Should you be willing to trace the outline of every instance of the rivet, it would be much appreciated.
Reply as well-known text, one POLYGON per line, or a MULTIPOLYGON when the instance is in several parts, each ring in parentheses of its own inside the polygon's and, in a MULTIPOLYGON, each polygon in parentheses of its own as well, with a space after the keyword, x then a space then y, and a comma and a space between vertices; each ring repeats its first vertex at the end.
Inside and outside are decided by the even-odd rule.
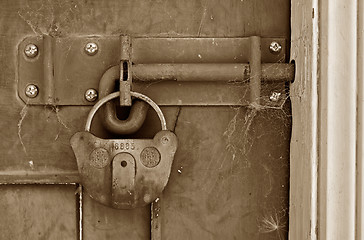
POLYGON ((95 148, 91 153, 89 158, 90 160, 90 165, 93 167, 101 169, 105 167, 109 162, 109 154, 107 150, 105 148, 99 147, 100 148, 95 148))
POLYGON ((160 163, 161 159, 161 156, 159 150, 154 147, 148 147, 144 148, 140 155, 140 160, 145 167, 152 168, 156 166, 160 163))
POLYGON ((91 56, 95 55, 98 51, 98 46, 97 44, 93 42, 90 42, 86 44, 84 48, 85 51, 87 55, 91 56))
POLYGON ((282 49, 281 43, 280 45, 278 42, 274 41, 270 44, 269 48, 272 53, 278 54, 282 49))
POLYGON ((38 54, 38 47, 34 44, 29 44, 25 46, 24 52, 27 57, 32 58, 36 57, 38 54))
POLYGON ((92 89, 87 89, 85 93, 85 99, 90 102, 94 102, 96 100, 98 96, 98 92, 94 89, 90 88, 92 89))
POLYGON ((38 94, 39 91, 37 86, 33 84, 30 84, 26 86, 25 91, 26 96, 30 98, 35 98, 38 94))
POLYGON ((161 139, 161 143, 164 145, 168 143, 169 142, 169 138, 167 136, 163 136, 161 139))

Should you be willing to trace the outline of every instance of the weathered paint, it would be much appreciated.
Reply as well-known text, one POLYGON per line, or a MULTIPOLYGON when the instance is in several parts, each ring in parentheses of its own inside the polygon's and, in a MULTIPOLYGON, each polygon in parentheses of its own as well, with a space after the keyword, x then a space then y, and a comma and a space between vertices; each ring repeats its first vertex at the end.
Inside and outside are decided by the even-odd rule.
POLYGON ((0 207, 2 216, 0 220, 0 239, 55 239, 77 239, 77 212, 75 195, 76 185, 8 185, 6 186, 0 186, 0 207))
POLYGON ((164 239, 286 239, 288 232, 288 190, 289 149, 290 127, 289 106, 288 104, 280 110, 269 109, 261 110, 242 108, 233 109, 225 108, 202 108, 197 111, 192 107, 181 108, 175 130, 180 144, 175 157, 169 183, 165 189, 159 214, 162 218, 162 235, 164 239))
POLYGON ((84 218, 83 225, 84 239, 87 240, 114 239, 139 239, 143 240, 150 239, 150 211, 148 207, 144 208, 139 208, 132 211, 128 210, 116 210, 105 206, 93 200, 89 197, 87 192, 84 193, 83 214, 84 218))
POLYGON ((70 136, 81 128, 89 107, 34 107, 23 104, 16 96, 16 48, 19 42, 26 36, 50 33, 56 35, 65 36, 75 34, 98 34, 127 33, 132 35, 165 36, 175 37, 182 36, 203 36, 226 37, 258 35, 284 37, 289 38, 288 20, 289 16, 289 4, 283 0, 279 3, 268 1, 210 1, 206 2, 197 0, 183 4, 176 1, 163 2, 125 1, 121 3, 112 0, 108 1, 81 2, 63 1, 61 5, 56 1, 34 1, 30 2, 16 1, 3 1, 1 10, 2 54, 1 63, 3 67, 2 71, 1 92, 1 119, 2 137, 8 140, 2 143, 1 177, 11 174, 23 176, 26 172, 59 176, 59 170, 69 171, 69 175, 76 174, 76 165, 68 141, 70 136), (28 164, 31 159, 34 163, 33 168, 28 164), (52 167, 48 163, 48 159, 52 159, 52 167), (270 11, 276 7, 280 11, 270 11))
POLYGON ((71 144, 75 154, 81 178, 81 182, 84 187, 89 193, 92 199, 111 207, 122 209, 127 209, 145 206, 155 200, 161 193, 168 182, 169 177, 173 160, 177 147, 177 136, 172 132, 164 130, 159 132, 151 139, 101 139, 88 132, 77 132, 71 139, 71 144), (147 160, 143 159, 143 153, 149 149, 154 149, 159 154, 157 164, 150 166, 147 165, 151 157, 147 160), (102 155, 100 154, 94 158, 92 154, 95 150, 103 150, 102 155), (125 166, 121 166, 122 158, 127 161, 125 166), (168 139, 164 143, 163 139, 168 139), (128 185, 122 186, 128 183, 128 185))
POLYGON ((360 240, 364 238, 364 195, 363 197, 364 191, 364 150, 364 129, 363 125, 364 117, 364 55, 364 2, 360 0, 358 2, 358 26, 357 30, 358 38, 358 43, 357 48, 358 54, 357 65, 358 95, 357 102, 358 106, 357 123, 357 164, 356 199, 356 239, 360 240))
POLYGON ((320 46, 319 50, 320 60, 319 116, 319 123, 319 157, 320 161, 319 168, 319 239, 355 239, 355 204, 356 154, 357 90, 357 1, 325 0, 321 2, 319 11, 320 17, 320 46))
MULTIPOLYGON (((279 63, 286 59, 286 38, 261 38, 257 36, 248 38, 132 38, 132 57, 133 65, 131 69, 134 80, 133 90, 146 94, 154 99, 158 105, 222 105, 237 105, 248 104, 250 101, 239 101, 241 97, 238 88, 232 103, 228 96, 232 94, 232 89, 228 90, 231 94, 225 93, 222 82, 254 82, 254 78, 259 79, 257 87, 261 79, 267 82, 271 81, 284 82, 293 80, 294 68, 285 68, 289 64, 279 63), (217 97, 202 98, 197 85, 200 81, 203 86, 211 95, 217 97), (270 42, 278 42, 282 48, 281 52, 275 53, 269 50, 270 42), (171 91, 160 91, 160 83, 170 80, 168 87, 171 91), (161 92, 173 92, 173 98, 169 95, 163 96, 161 92), (218 91, 215 91, 213 82, 219 82, 218 91), (193 88, 188 86, 193 82, 193 88), (252 45, 256 41, 260 44, 252 45), (188 81, 187 86, 184 81, 188 81), (207 85, 206 81, 211 81, 207 85)), ((45 105, 50 101, 58 106, 71 105, 91 105, 96 103, 85 100, 84 95, 86 90, 92 88, 98 90, 101 97, 115 90, 115 79, 120 79, 120 35, 100 36, 50 37, 44 35, 40 37, 28 37, 21 42, 18 48, 18 93, 20 98, 29 105, 45 105), (94 42, 98 44, 99 51, 92 57, 79 50, 90 42, 94 42), (30 44, 37 44, 40 53, 34 58, 30 58, 25 55, 23 50, 30 44), (30 98, 26 95, 24 89, 30 84, 35 84, 40 90, 36 98, 30 98), (47 55, 49 51, 53 52, 53 60, 47 55), (48 76, 50 72, 54 74, 50 81, 48 76)), ((122 129, 121 125, 117 125, 112 129, 115 133, 117 128, 122 129)))
MULTIPOLYGON (((115 1, 21 1, 7 0, 1 2, 0 15, 0 63, 2 67, 0 78, 0 136, 7 141, 0 141, 0 177, 2 181, 35 178, 37 182, 79 181, 75 158, 69 144, 69 139, 74 133, 83 129, 89 107, 26 106, 17 96, 16 56, 18 44, 27 36, 46 34, 58 36, 101 34, 129 34, 133 36, 174 37, 246 37, 256 35, 266 37, 281 37, 289 39, 289 1, 222 0, 160 1, 115 1)), ((218 239, 225 238, 278 239, 287 237, 288 177, 289 167, 288 152, 290 121, 289 101, 285 105, 273 107, 266 105, 256 109, 221 107, 212 108, 198 107, 166 107, 162 109, 167 119, 168 128, 176 132, 182 146, 175 158, 170 182, 162 199, 159 213, 162 223, 162 237, 166 239, 218 239)), ((84 193, 83 218, 84 239, 116 239, 124 236, 128 239, 147 239, 150 235, 150 208, 144 208, 128 212, 106 208, 92 201, 84 193)), ((159 129, 159 123, 153 113, 148 113, 149 124, 145 124, 136 137, 152 137, 159 129)), ((96 116, 92 132, 101 137, 112 137, 101 128, 100 116, 96 116)), ((76 198, 64 199, 52 192, 56 206, 75 204, 76 198)), ((261 92, 273 90, 282 91, 282 86, 264 83, 261 92)), ((8 197, 1 199, 1 205, 11 206, 13 193, 8 197)), ((14 232, 12 239, 22 239, 24 233, 14 232)), ((38 223, 47 226, 49 220, 45 219, 38 223)), ((33 217, 37 216, 39 207, 35 207, 33 217)), ((78 218, 66 217, 69 223, 78 218)), ((41 186, 30 186, 32 192, 41 186)), ((35 221, 30 215, 26 215, 27 219, 35 221)), ((234 83, 230 83, 229 87, 234 88, 234 83)))
POLYGON ((318 153, 318 137, 317 133, 318 111, 318 68, 318 2, 315 0, 306 1, 294 0, 292 3, 292 20, 291 59, 295 61, 296 71, 295 81, 290 87, 290 95, 292 103, 292 128, 290 172, 290 224, 289 239, 308 239, 313 240, 317 238, 316 232, 317 222, 317 209, 318 153))

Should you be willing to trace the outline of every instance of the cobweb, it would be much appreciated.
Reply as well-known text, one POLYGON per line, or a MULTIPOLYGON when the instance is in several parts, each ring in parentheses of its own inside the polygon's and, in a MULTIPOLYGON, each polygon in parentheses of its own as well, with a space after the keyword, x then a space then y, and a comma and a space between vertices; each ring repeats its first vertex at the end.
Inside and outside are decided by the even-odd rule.
MULTIPOLYGON (((232 178, 237 171, 239 174, 252 167, 250 155, 255 142, 260 137, 264 137, 264 134, 257 136, 252 136, 253 126, 261 116, 269 114, 269 119, 285 125, 284 128, 290 128, 290 121, 291 115, 289 97, 289 89, 288 84, 268 82, 262 82, 261 87, 261 96, 258 103, 247 103, 249 93, 248 89, 240 86, 249 84, 249 78, 243 82, 232 79, 228 84, 232 88, 241 88, 241 94, 240 105, 230 106, 235 113, 227 125, 223 135, 226 142, 226 149, 229 154, 219 163, 222 170, 228 164, 232 178)), ((83 31, 83 25, 81 20, 82 10, 78 4, 71 0, 48 0, 35 3, 26 0, 23 8, 18 12, 19 16, 27 23, 36 35, 41 35, 62 36, 83 31)), ((286 239, 288 228, 288 197, 282 196, 280 202, 281 206, 276 206, 265 204, 260 215, 256 220, 256 226, 260 234, 264 234, 269 235, 270 239, 286 239)), ((272 170, 264 166, 261 167, 267 171, 268 180, 267 197, 272 189, 270 185, 272 170)), ((274 135, 278 139, 286 136, 287 132, 283 131, 279 131, 274 135)), ((200 34, 203 22, 201 21, 198 34, 200 34)), ((160 33, 160 36, 169 35, 169 33, 160 33)), ((26 106, 21 114, 22 118, 26 110, 26 106)), ((272 68, 278 67, 278 65, 272 64, 272 68)), ((241 178, 236 178, 236 181, 241 181, 241 178)), ((178 174, 183 171, 180 168, 178 174)), ((57 114, 60 109, 56 109, 57 114)), ((285 58, 280 60, 284 62, 285 58)))
MULTIPOLYGON (((280 139, 290 139, 291 119, 291 112, 289 94, 289 84, 279 84, 267 82, 261 83, 261 96, 259 104, 251 103, 245 106, 231 106, 236 113, 231 119, 224 133, 226 141, 226 149, 230 154, 230 159, 224 158, 222 165, 226 164, 230 164, 231 168, 231 172, 235 171, 239 168, 244 169, 239 174, 246 174, 246 170, 252 167, 252 157, 253 151, 257 151, 255 144, 260 145, 262 144, 259 138, 272 137, 276 139, 277 148, 281 143, 280 139), (257 124, 262 121, 271 126, 265 126, 265 132, 257 130, 257 124)), ((256 219, 259 233, 267 236, 263 239, 287 239, 288 235, 288 192, 289 170, 289 160, 283 160, 282 155, 279 158, 272 156, 271 159, 263 159, 259 160, 259 166, 266 172, 261 178, 266 179, 259 184, 263 186, 264 195, 265 199, 270 199, 271 203, 266 200, 261 204, 261 212, 256 219), (276 190, 278 184, 282 184, 282 192, 276 190), (275 175, 277 171, 281 173, 284 171, 286 176, 275 175), (287 170, 277 170, 281 168, 287 170), (276 163, 275 167, 272 162, 276 163)), ((248 90, 242 96, 247 98, 248 90)), ((272 67, 279 66, 275 63, 272 67)))
POLYGON ((80 24, 80 18, 81 14, 79 5, 75 1, 71 0, 47 0, 39 2, 33 1, 24 1, 23 6, 18 12, 18 14, 29 26, 36 35, 40 35, 61 36, 74 32, 78 32, 82 30, 82 24, 80 24))

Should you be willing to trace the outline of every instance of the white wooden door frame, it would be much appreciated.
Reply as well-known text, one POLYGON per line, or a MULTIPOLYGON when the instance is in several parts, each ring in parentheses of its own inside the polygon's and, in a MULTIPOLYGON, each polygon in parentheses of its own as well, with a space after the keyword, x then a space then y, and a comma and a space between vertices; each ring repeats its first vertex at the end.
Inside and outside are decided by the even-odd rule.
POLYGON ((363 17, 364 11, 363 0, 292 0, 292 29, 291 58, 296 64, 296 79, 291 85, 292 115, 293 121, 291 147, 290 213, 290 239, 346 239, 364 239, 361 232, 363 224, 362 218, 363 194, 362 174, 364 170, 363 161, 363 131, 362 122, 364 117, 363 104, 363 17))
POLYGON ((358 28, 357 35, 358 33, 357 40, 358 38, 357 47, 357 68, 358 90, 358 97, 357 104, 358 102, 357 110, 358 108, 357 121, 358 119, 357 126, 357 168, 356 191, 356 239, 360 240, 364 239, 364 231, 363 233, 364 225, 364 213, 363 209, 364 203, 364 199, 363 195, 364 191, 364 179, 363 175, 364 171, 364 165, 363 161, 364 157, 364 129, 363 125, 364 117, 364 57, 364 0, 359 0, 358 5, 358 13, 357 24, 358 28))

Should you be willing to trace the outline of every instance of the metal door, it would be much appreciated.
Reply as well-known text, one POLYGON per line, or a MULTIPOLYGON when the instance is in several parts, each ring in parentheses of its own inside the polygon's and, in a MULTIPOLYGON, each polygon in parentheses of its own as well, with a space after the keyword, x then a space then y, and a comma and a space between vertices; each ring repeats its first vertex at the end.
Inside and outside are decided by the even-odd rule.
MULTIPOLYGON (((49 0, 41 1, 3 0, 0 4, 1 37, 0 60, 1 67, 0 84, 0 184, 0 204, 1 208, 0 239, 151 239, 150 207, 131 210, 117 210, 98 204, 81 191, 76 161, 69 143, 70 136, 83 128, 90 106, 28 105, 18 95, 18 46, 25 37, 48 35, 56 37, 95 35, 116 35, 127 34, 133 37, 178 38, 192 37, 231 38, 256 36, 285 39, 287 44, 282 62, 287 62, 290 36, 290 0, 190 0, 186 1, 172 0, 132 0, 73 1, 49 0)), ((291 125, 290 105, 287 84, 263 83, 261 87, 262 96, 275 104, 235 106, 200 104, 200 106, 162 106, 169 128, 178 135, 179 145, 173 164, 170 179, 161 199, 161 206, 157 210, 161 223, 161 239, 287 239, 288 233, 289 147, 291 125)), ((150 111, 142 128, 137 134, 127 137, 151 137, 159 130, 156 116, 150 111)), ((97 117, 94 132, 103 137, 108 137, 97 117)), ((229 82, 226 89, 235 91, 234 82, 229 82)), ((200 94, 208 94, 208 88, 200 87, 200 94)), ((241 91, 242 99, 247 92, 241 91)))

